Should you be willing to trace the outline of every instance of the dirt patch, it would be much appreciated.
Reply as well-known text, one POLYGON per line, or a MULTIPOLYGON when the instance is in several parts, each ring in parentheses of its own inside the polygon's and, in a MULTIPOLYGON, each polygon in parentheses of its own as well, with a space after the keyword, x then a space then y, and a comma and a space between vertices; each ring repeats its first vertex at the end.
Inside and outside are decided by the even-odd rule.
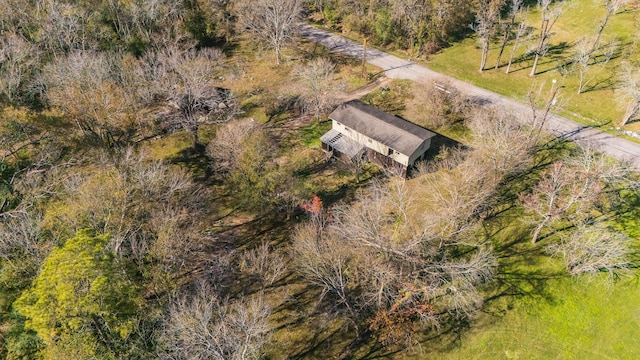
POLYGON ((385 77, 380 77, 375 80, 353 91, 346 94, 341 98, 339 99, 341 102, 345 102, 356 99, 359 99, 365 95, 379 88, 389 85, 392 79, 385 77))

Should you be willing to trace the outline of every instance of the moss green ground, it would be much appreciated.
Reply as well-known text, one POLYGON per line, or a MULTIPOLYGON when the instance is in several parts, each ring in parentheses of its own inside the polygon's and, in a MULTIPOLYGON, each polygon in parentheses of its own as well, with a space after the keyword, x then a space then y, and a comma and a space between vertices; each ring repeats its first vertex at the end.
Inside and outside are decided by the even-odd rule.
POLYGON ((455 341, 447 351, 427 352, 428 357, 444 359, 640 359, 640 340, 637 335, 640 330, 640 289, 635 278, 625 279, 611 287, 604 281, 588 281, 584 279, 561 278, 546 281, 544 296, 523 298, 513 302, 511 310, 496 314, 484 313, 473 328, 455 341))

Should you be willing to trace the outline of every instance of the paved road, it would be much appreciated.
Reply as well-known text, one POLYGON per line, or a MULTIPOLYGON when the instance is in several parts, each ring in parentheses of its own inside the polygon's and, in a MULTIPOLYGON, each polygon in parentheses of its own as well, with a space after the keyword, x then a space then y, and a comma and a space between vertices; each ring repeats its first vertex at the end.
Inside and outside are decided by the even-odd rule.
MULTIPOLYGON (((425 67, 375 49, 367 49, 366 60, 370 63, 381 68, 389 78, 407 79, 419 82, 433 82, 446 84, 481 103, 487 103, 501 106, 516 114, 521 114, 520 118, 529 118, 531 111, 529 105, 520 102, 431 70, 425 67)), ((583 146, 594 148, 614 158, 630 162, 636 169, 640 171, 640 144, 635 143, 574 122, 568 119, 552 114, 546 124, 546 129, 558 136, 573 141, 583 146)), ((324 46, 333 51, 343 53, 358 58, 362 58, 364 48, 360 44, 337 35, 303 24, 300 29, 303 36, 324 46)))

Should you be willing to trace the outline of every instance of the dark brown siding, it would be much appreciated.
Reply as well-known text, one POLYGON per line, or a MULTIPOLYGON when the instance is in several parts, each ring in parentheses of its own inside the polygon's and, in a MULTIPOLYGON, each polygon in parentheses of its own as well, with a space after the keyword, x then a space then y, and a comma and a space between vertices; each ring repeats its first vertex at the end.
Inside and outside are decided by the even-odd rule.
POLYGON ((389 171, 399 176, 406 177, 407 173, 407 169, 405 166, 386 156, 370 149, 367 149, 367 154, 369 161, 378 165, 384 169, 389 171))

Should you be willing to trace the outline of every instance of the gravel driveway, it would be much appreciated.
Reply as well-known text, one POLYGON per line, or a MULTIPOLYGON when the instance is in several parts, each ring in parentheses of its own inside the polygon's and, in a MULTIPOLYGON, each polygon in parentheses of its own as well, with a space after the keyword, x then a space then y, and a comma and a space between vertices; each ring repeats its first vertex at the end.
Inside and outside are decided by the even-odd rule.
MULTIPOLYGON (((529 105, 478 87, 468 83, 431 70, 425 67, 375 49, 367 49, 366 61, 384 70, 387 77, 402 79, 407 79, 419 82, 433 82, 445 84, 470 97, 481 103, 498 105, 502 107, 524 119, 530 116, 531 110, 529 105)), ((581 146, 594 148, 614 158, 625 161, 629 161, 636 170, 640 170, 640 144, 632 142, 584 125, 578 124, 568 119, 552 114, 547 121, 545 128, 557 136, 576 142, 581 146)), ((313 27, 304 23, 301 27, 302 36, 318 43, 333 51, 359 58, 363 56, 363 47, 358 43, 313 27)))

